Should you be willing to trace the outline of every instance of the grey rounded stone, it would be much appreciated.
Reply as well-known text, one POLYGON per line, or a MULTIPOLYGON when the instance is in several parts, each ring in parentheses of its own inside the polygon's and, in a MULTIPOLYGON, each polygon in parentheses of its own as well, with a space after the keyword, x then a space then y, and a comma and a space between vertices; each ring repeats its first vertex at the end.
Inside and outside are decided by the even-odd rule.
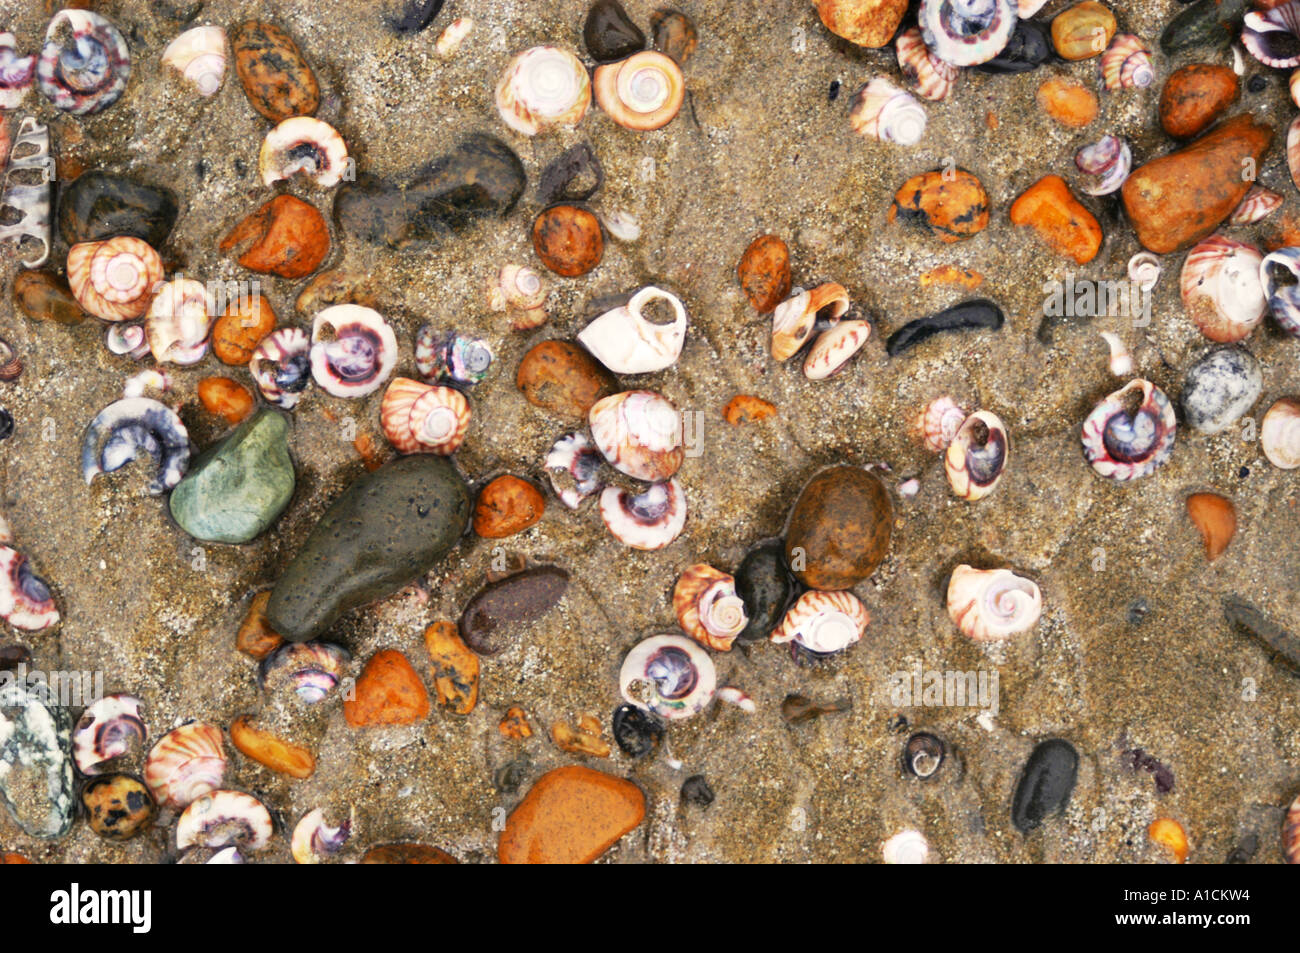
POLYGON ((1263 381, 1259 363, 1248 350, 1239 346, 1229 346, 1211 350, 1195 362, 1187 372, 1181 398, 1185 421, 1195 430, 1210 434, 1221 432, 1249 411, 1261 394, 1263 381))

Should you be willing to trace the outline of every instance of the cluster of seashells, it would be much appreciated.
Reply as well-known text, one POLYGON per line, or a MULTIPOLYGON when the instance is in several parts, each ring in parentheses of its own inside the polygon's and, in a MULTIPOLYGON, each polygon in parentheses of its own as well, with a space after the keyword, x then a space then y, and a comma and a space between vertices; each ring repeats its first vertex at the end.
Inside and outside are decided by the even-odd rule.
POLYGON ((954 397, 943 395, 929 402, 917 417, 913 428, 930 452, 943 454, 944 470, 951 490, 958 497, 973 502, 986 497, 996 489, 1007 467, 1011 446, 1007 428, 997 414, 982 410, 970 414, 954 397))

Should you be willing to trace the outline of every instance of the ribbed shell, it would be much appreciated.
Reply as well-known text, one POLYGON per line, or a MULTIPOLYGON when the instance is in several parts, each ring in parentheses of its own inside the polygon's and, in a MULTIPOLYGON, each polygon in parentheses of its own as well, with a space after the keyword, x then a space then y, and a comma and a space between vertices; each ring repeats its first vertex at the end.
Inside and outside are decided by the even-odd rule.
POLYGON ((649 481, 663 481, 673 476, 681 466, 685 457, 682 441, 682 424, 677 408, 665 398, 651 391, 628 391, 603 398, 590 408, 588 420, 595 446, 609 463, 622 472, 637 479, 649 481))
POLYGON ((748 621, 742 601, 736 593, 734 577, 705 564, 697 564, 687 568, 677 580, 673 593, 673 606, 680 626, 692 639, 717 651, 729 651, 738 633, 743 631, 748 621))
POLYGON ((273 821, 268 810, 258 799, 240 791, 216 790, 197 799, 186 808, 177 823, 176 835, 178 849, 183 850, 195 846, 218 848, 232 845, 245 850, 256 851, 266 846, 274 831, 273 821))
POLYGON ((864 137, 906 146, 917 145, 923 136, 927 123, 926 111, 916 99, 884 77, 876 77, 863 87, 856 96, 850 114, 850 122, 853 129, 864 137))
POLYGON ((859 599, 850 591, 813 591, 805 592, 786 614, 779 626, 770 635, 770 640, 778 644, 794 641, 810 651, 825 654, 842 651, 860 639, 870 621, 870 615, 859 599))
POLYGON ((1146 88, 1154 82, 1154 70, 1149 50, 1143 40, 1134 34, 1120 33, 1115 36, 1110 45, 1101 57, 1100 68, 1105 88, 1113 92, 1121 89, 1146 88))
POLYGON ((1038 621, 1041 614, 1041 594, 1036 584, 1005 569, 979 570, 966 565, 959 565, 954 569, 947 592, 947 607, 950 618, 965 635, 977 641, 1000 641, 1030 630, 1038 621))
POLYGON ((1252 187, 1242 201, 1229 217, 1228 224, 1234 226, 1253 224, 1263 219, 1274 212, 1282 205, 1284 200, 1282 195, 1266 188, 1257 185, 1252 187))
POLYGON ((152 300, 154 289, 163 276, 163 267, 158 253, 142 240, 125 235, 103 241, 85 242, 71 246, 67 258, 67 274, 70 290, 84 309, 103 320, 115 322, 135 319, 146 313, 152 300))
POLYGON ((950 445, 968 416, 967 411, 951 397, 946 395, 931 401, 918 417, 916 426, 927 448, 935 453, 941 453, 950 445))
POLYGON ((217 789, 220 785, 226 764, 221 730, 215 726, 198 722, 192 722, 174 729, 163 736, 150 752, 145 764, 144 781, 160 805, 176 809, 183 808, 200 796, 217 789))
POLYGON ((452 388, 426 384, 399 376, 393 380, 386 391, 381 404, 381 425, 388 440, 401 453, 429 452, 444 455, 453 454, 463 441, 468 430, 471 414, 468 402, 460 392, 452 388))
POLYGON ((909 87, 928 100, 941 101, 948 97, 960 73, 958 68, 933 55, 923 40, 921 30, 916 26, 901 33, 896 42, 896 56, 905 81, 909 87))
POLYGON ((531 136, 551 126, 577 124, 585 115, 591 103, 591 84, 586 68, 573 53, 550 46, 539 46, 523 51, 511 60, 498 83, 495 98, 497 108, 504 122, 517 132, 531 136), (548 73, 540 89, 536 82, 539 69, 548 73), (563 86, 553 83, 557 78, 565 80, 563 86), (547 86, 556 92, 548 96, 547 86))
POLYGON ((1218 235, 1212 235, 1196 245, 1187 256, 1180 277, 1181 296, 1186 312, 1206 338, 1219 343, 1236 342, 1246 337, 1262 322, 1267 306, 1259 271, 1264 257, 1252 246, 1218 235))

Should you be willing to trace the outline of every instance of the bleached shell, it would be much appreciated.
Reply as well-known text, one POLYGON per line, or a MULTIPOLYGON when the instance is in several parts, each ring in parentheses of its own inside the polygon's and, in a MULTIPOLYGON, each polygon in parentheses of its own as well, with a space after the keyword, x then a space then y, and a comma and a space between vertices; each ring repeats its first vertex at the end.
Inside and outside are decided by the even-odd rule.
POLYGON ((1264 415, 1260 430, 1261 445, 1267 459, 1276 467, 1287 470, 1300 468, 1300 400, 1288 397, 1276 401, 1264 415))
POLYGON ((143 719, 141 699, 128 694, 112 694, 100 698, 84 710, 72 733, 73 758, 79 771, 89 777, 102 773, 106 764, 127 754, 135 744, 143 744, 148 733, 143 719))
POLYGON ((639 495, 617 486, 606 487, 600 496, 599 507, 601 518, 611 535, 630 547, 645 551, 653 551, 666 547, 678 538, 683 530, 687 516, 687 500, 679 482, 675 477, 663 482, 655 482, 639 495))
POLYGON ((1105 88, 1113 92, 1121 89, 1146 88, 1154 82, 1155 76, 1149 49, 1140 37, 1129 33, 1119 33, 1114 36, 1110 45, 1100 58, 1100 68, 1105 88))
POLYGON ((892 836, 882 844, 882 857, 885 864, 892 865, 914 865, 925 864, 929 857, 930 848, 927 840, 919 831, 908 829, 892 836))
POLYGON ((1232 226, 1248 225, 1260 221, 1281 207, 1284 200, 1282 195, 1266 188, 1257 185, 1252 187, 1242 201, 1229 217, 1227 223, 1232 226))
POLYGON ((1177 421, 1175 412, 1166 395, 1150 381, 1135 379, 1100 402, 1083 424, 1081 437, 1085 457, 1100 476, 1119 482, 1142 478, 1153 473, 1170 458, 1176 438, 1177 421), (1127 396, 1136 389, 1142 393, 1142 401, 1135 416, 1130 416, 1127 407, 1127 396))
POLYGON ((136 324, 112 324, 107 328, 105 336, 105 346, 111 353, 129 356, 137 360, 151 353, 143 326, 136 324))
POLYGON ((270 813, 258 799, 242 792, 223 790, 215 790, 198 797, 183 811, 177 823, 176 836, 178 849, 182 851, 195 846, 214 848, 235 846, 252 852, 266 847, 273 833, 273 823, 270 813))
POLYGON ((1222 343, 1239 341, 1247 337, 1262 320, 1267 307, 1259 270, 1264 257, 1252 246, 1216 234, 1199 242, 1187 256, 1180 277, 1181 296, 1187 314, 1208 339, 1222 343))
POLYGON ((296 863, 303 864, 317 864, 325 857, 335 854, 344 846, 351 834, 353 819, 352 812, 337 828, 326 825, 324 811, 317 807, 302 817, 294 829, 291 840, 291 853, 296 863))
POLYGON ((569 508, 576 510, 585 499, 601 489, 600 471, 601 457, 585 433, 569 433, 556 441, 544 461, 554 491, 563 504, 569 508))
POLYGON ((1290 335, 1300 337, 1300 247, 1283 247, 1264 257, 1260 266, 1260 280, 1263 287, 1267 308, 1280 327, 1290 335), (1278 268, 1286 274, 1279 273, 1278 268))
POLYGON ((782 362, 789 359, 802 348, 812 334, 819 312, 828 309, 828 318, 835 321, 849 310, 850 300, 846 291, 840 284, 826 283, 808 291, 797 289, 788 299, 777 306, 773 313, 771 352, 774 359, 782 362))
POLYGON ((352 398, 363 397, 377 390, 393 371, 397 356, 397 342, 393 330, 378 312, 362 306, 345 304, 332 306, 317 314, 313 322, 310 356, 313 378, 320 387, 334 396, 352 398))
POLYGON ((40 631, 48 628, 59 622, 60 614, 48 586, 42 578, 34 573, 26 556, 8 545, 0 545, 0 616, 13 627, 26 631, 40 631))
POLYGON ((673 606, 680 626, 692 639, 717 651, 730 651, 735 638, 749 624, 743 601, 736 593, 734 577, 705 564, 697 564, 686 568, 678 579, 673 589, 673 606))
POLYGON ((1018 19, 1016 0, 922 0, 918 20, 926 43, 939 58, 956 66, 973 66, 992 60, 1005 48, 1015 29, 1018 19))
POLYGON ((1042 9, 1046 4, 1047 0, 1018 0, 1017 5, 1017 11, 1020 19, 1027 19, 1032 17, 1042 9))
POLYGON ((1129 278, 1144 291, 1150 291, 1158 283, 1162 273, 1162 265, 1159 257, 1150 252, 1143 251, 1133 255, 1128 264, 1127 271, 1129 278))
POLYGON ((221 730, 215 726, 198 722, 190 722, 167 733, 155 745, 146 760, 143 779, 160 806, 179 809, 219 787, 225 770, 226 763, 221 730))
POLYGON ((171 380, 165 372, 154 368, 147 368, 129 377, 124 384, 122 393, 124 398, 132 398, 143 397, 152 392, 159 395, 166 394, 171 388, 171 380))
POLYGON ((681 354, 687 329, 687 315, 681 301, 674 295, 652 285, 637 291, 626 304, 608 311, 594 320, 577 335, 579 342, 608 369, 617 374, 636 374, 657 372, 673 365, 681 354), (668 302, 673 314, 672 323, 657 324, 645 319, 641 309, 655 300, 668 302))
POLYGON ((141 317, 148 309, 154 293, 163 276, 163 267, 158 253, 142 240, 125 235, 106 240, 80 243, 70 247, 67 259, 67 275, 70 289, 80 305, 88 312, 106 321, 125 321, 141 317))
POLYGON ((905 146, 915 146, 923 137, 927 121, 925 110, 916 99, 884 77, 876 77, 863 87, 855 97, 850 114, 850 122, 854 130, 864 137, 905 146))
POLYGON ((663 481, 676 473, 684 460, 681 417, 675 406, 659 394, 649 391, 628 391, 603 398, 590 409, 588 420, 594 444, 608 462, 622 472, 640 480, 663 481))
POLYGON ((1245 15, 1241 35, 1242 45, 1258 60, 1266 65, 1280 69, 1294 68, 1300 65, 1300 43, 1296 39, 1300 34, 1300 3, 1289 2, 1265 11, 1251 11, 1245 15), (1284 34, 1290 34, 1290 39, 1273 42, 1284 34))
POLYGON ((435 43, 435 50, 438 56, 448 58, 456 53, 475 25, 475 21, 468 17, 457 17, 441 33, 435 43))
POLYGON ((462 393, 454 388, 426 384, 399 376, 392 381, 385 393, 381 405, 381 425, 388 440, 402 454, 426 452, 449 456, 457 450, 466 436, 471 418, 471 413, 468 402, 462 393))
POLYGON ((858 351, 866 344, 871 332, 871 326, 867 321, 851 320, 840 322, 820 335, 810 349, 804 363, 803 372, 808 380, 824 380, 841 371, 858 351))
POLYGON ((928 449, 936 453, 942 452, 950 445, 968 416, 968 412, 950 396, 945 395, 931 401, 918 417, 916 427, 928 449))
POLYGON ((551 289, 545 278, 536 270, 524 265, 508 264, 501 267, 495 276, 488 281, 487 298, 489 309, 498 312, 535 309, 543 306, 551 289))
POLYGON ((507 66, 496 87, 495 102, 502 119, 509 127, 522 134, 532 136, 549 127, 576 124, 585 116, 591 101, 591 83, 585 67, 574 54, 551 46, 536 46, 516 55, 507 66))
MULTIPOLYGON (((18 108, 32 86, 37 58, 34 54, 23 57, 17 55, 15 34, 7 32, 0 32, 0 110, 13 110, 18 108)), ((4 145, 2 131, 0 131, 0 145, 4 145)), ((7 159, 9 150, 5 149, 3 153, 7 159)), ((0 167, 4 166, 4 160, 0 160, 0 167)))
POLYGON ((1003 422, 994 414, 987 411, 979 411, 967 418, 947 449, 944 460, 947 478, 952 490, 957 496, 970 501, 976 501, 986 496, 996 488, 1006 468, 1010 452, 1009 436, 1003 422), (976 436, 981 424, 988 435, 982 445, 977 444, 976 436))
POLYGON ((641 131, 658 129, 668 124, 679 112, 685 97, 684 77, 678 64, 669 55, 653 50, 646 50, 614 63, 596 66, 593 77, 593 88, 596 101, 612 120, 625 128, 641 131))
POLYGON ((608 232, 617 240, 623 242, 634 242, 640 238, 642 230, 638 217, 625 210, 617 209, 602 214, 602 222, 608 232))
POLYGON ((202 26, 185 31, 170 42, 163 52, 161 63, 175 69, 205 97, 213 96, 219 89, 224 77, 227 58, 227 37, 223 28, 216 26, 202 26))
POLYGON ((301 386, 296 389, 287 389, 279 379, 280 375, 268 365, 274 365, 282 369, 296 361, 302 361, 302 378, 306 378, 310 371, 307 356, 311 350, 307 335, 300 328, 291 327, 279 329, 266 336, 253 351, 249 364, 249 370, 263 397, 270 402, 287 410, 296 406, 308 381, 300 379, 301 386))
POLYGON ((860 640, 870 621, 870 615, 859 599, 850 591, 821 591, 813 590, 803 594, 787 612, 782 621, 770 634, 770 641, 778 644, 796 642, 805 649, 821 655, 831 654, 842 651, 860 640))
POLYGON ((954 568, 947 591, 947 607, 950 618, 965 635, 977 641, 1000 641, 1028 631, 1036 625, 1041 615, 1041 593, 1036 584, 1005 569, 979 570, 963 564, 954 568))
POLYGON ((263 184, 269 186, 288 179, 301 172, 323 189, 339 184, 348 168, 348 151, 342 136, 329 124, 310 116, 295 116, 283 120, 266 135, 259 154, 259 170, 263 184))
POLYGON ((928 100, 940 101, 946 98, 951 92, 960 72, 958 68, 933 55, 925 43, 919 28, 913 27, 900 34, 896 42, 896 56, 905 81, 909 87, 928 100))
POLYGON ((1112 332, 1101 332, 1100 335, 1107 345, 1110 352, 1109 369, 1113 376, 1124 378, 1129 376, 1133 369, 1133 362, 1131 353, 1120 337, 1112 332))
POLYGON ((215 307, 212 297, 202 283, 189 278, 178 278, 162 285, 152 302, 145 324, 147 340, 154 359, 162 364, 168 362, 184 365, 197 363, 206 353, 208 336, 215 307))
POLYGON ((704 710, 713 698, 717 689, 716 669, 706 651, 698 644, 682 636, 666 634, 652 636, 635 645, 624 659, 619 676, 620 691, 625 700, 636 707, 651 711, 669 720, 688 718, 704 710))

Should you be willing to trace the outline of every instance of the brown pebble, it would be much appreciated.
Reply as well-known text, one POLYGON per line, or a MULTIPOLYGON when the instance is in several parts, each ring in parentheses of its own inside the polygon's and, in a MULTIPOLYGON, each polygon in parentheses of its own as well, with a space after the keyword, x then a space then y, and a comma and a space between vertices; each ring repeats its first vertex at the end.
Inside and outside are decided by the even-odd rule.
POLYGON ((330 247, 328 227, 321 213, 309 204, 291 195, 282 194, 269 201, 234 227, 219 244, 219 251, 236 253, 239 264, 255 272, 274 274, 290 280, 305 277, 315 271, 328 254, 330 247))
POLYGON ((1236 508, 1228 498, 1212 493, 1197 493, 1187 497, 1186 506, 1188 515, 1203 537, 1207 561, 1214 561, 1226 550, 1237 529, 1236 508))
POLYGON ((389 459, 389 455, 379 446, 371 435, 366 432, 357 436, 353 442, 353 447, 361 458, 363 465, 367 471, 372 472, 379 469, 389 459))
POLYGON ((515 382, 529 403, 562 416, 585 420, 589 411, 598 401, 619 391, 618 380, 582 348, 568 341, 548 340, 535 345, 520 362, 515 382))
POLYGON ((493 539, 505 538, 520 532, 536 524, 542 517, 546 501, 541 492, 529 482, 511 475, 503 475, 491 481, 480 492, 476 503, 473 521, 474 531, 481 537, 493 539))
POLYGON ((645 796, 633 782, 578 765, 570 765, 549 771, 538 780, 508 818, 498 845, 500 863, 561 864, 589 863, 600 857, 624 835, 637 827, 645 817, 645 796))
POLYGON ((829 468, 815 475, 804 488, 792 510, 786 537, 786 560, 796 576, 807 586, 821 590, 841 590, 850 588, 867 579, 883 560, 888 550, 892 527, 892 505, 887 491, 878 477, 858 467, 844 465, 829 468))
POLYGON ((430 710, 430 702, 424 684, 405 656, 400 651, 390 649, 377 652, 368 662, 356 682, 354 697, 344 701, 343 710, 346 721, 354 727, 377 725, 410 724, 426 719, 430 710))
POLYGON ((306 749, 283 740, 269 732, 256 728, 252 723, 250 715, 242 715, 234 720, 229 728, 232 744, 243 754, 273 771, 301 779, 309 778, 314 772, 316 763, 314 755, 306 749))
POLYGON ((419 844, 400 843, 375 846, 368 850, 361 860, 361 864, 459 864, 458 860, 447 852, 435 847, 419 844))
POLYGON ((230 37, 238 77, 253 108, 266 119, 276 122, 295 116, 311 116, 319 107, 319 87, 314 73, 289 35, 273 24, 249 20, 237 27, 230 37))
POLYGON ((208 412, 221 417, 229 424, 236 424, 246 418, 253 409, 253 396, 247 388, 230 378, 224 377, 206 377, 199 382, 197 390, 200 401, 208 412))
POLYGON ((1240 95, 1240 83, 1238 77, 1230 67, 1208 64, 1193 64, 1179 69, 1171 74, 1164 85, 1159 102, 1159 113, 1162 126, 1171 137, 1183 139, 1191 138, 1205 131, 1240 95))
POLYGON ((548 269, 564 277, 578 277, 589 272, 599 264, 603 255, 603 236, 599 220, 589 210, 570 205, 558 205, 543 211, 536 220, 533 229, 533 244, 538 257, 548 269))
POLYGON ((263 294, 251 295, 242 295, 230 301, 224 314, 215 321, 211 334, 212 351, 223 363, 233 366, 244 366, 248 364, 256 347, 276 326, 276 317, 270 303, 263 294))
POLYGON ((522 708, 516 707, 511 707, 499 723, 498 728, 503 737, 513 740, 522 740, 532 736, 532 729, 522 708))
POLYGON ((737 267, 738 278, 742 289, 752 306, 761 314, 769 313, 788 297, 792 288, 792 280, 789 250, 785 242, 776 235, 766 234, 754 239, 743 254, 737 267))
POLYGON ((1107 7, 1093 0, 1088 0, 1070 7, 1056 16, 1051 23, 1051 34, 1054 47, 1059 55, 1066 60, 1077 61, 1099 56, 1106 50, 1118 27, 1115 17, 1107 7))
POLYGON ((682 12, 668 8, 660 8, 650 15, 650 24, 655 49, 665 53, 671 57, 680 65, 684 65, 698 47, 697 31, 692 20, 682 12))
POLYGON ((266 618, 265 611, 270 595, 270 589, 257 593, 253 598, 245 617, 238 630, 236 638, 236 649, 260 661, 282 644, 283 638, 271 628, 266 618))
POLYGON ((339 304, 354 304, 374 308, 379 301, 370 275, 355 274, 338 269, 332 269, 315 276, 296 298, 295 307, 298 312, 310 316, 327 307, 339 304))
POLYGON ((467 715, 473 711, 478 699, 480 665, 478 657, 462 642, 454 622, 442 621, 429 626, 424 633, 425 643, 431 658, 435 693, 439 706, 457 714, 467 715))
POLYGON ((986 228, 989 221, 990 197, 978 177, 960 168, 922 173, 908 180, 897 192, 887 216, 891 224, 900 219, 905 223, 917 225, 946 244, 969 239, 986 228))
POLYGON ((467 603, 459 622, 460 632, 466 644, 481 656, 493 656, 503 651, 518 639, 521 629, 553 608, 563 597, 568 588, 569 574, 557 566, 538 566, 486 585, 467 603))
POLYGON ((13 293, 15 303, 28 318, 35 320, 50 320, 60 324, 73 325, 81 323, 87 316, 71 293, 65 281, 56 275, 41 271, 22 271, 14 278, 13 293))
POLYGON ((727 422, 735 427, 746 423, 762 421, 776 415, 777 409, 775 405, 763 399, 750 395, 736 395, 723 407, 723 415, 727 422))

